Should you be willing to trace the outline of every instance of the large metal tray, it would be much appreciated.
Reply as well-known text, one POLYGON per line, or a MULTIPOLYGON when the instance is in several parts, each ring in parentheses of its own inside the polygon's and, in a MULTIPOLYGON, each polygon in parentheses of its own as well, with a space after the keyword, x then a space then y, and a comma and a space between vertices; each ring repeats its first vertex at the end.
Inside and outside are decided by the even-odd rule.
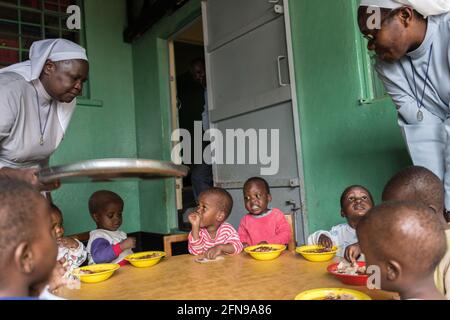
POLYGON ((109 182, 119 180, 146 180, 167 178, 174 177, 183 177, 187 175, 189 168, 183 165, 177 165, 171 162, 142 159, 131 159, 113 158, 111 159, 99 159, 82 161, 70 164, 45 168, 38 172, 38 177, 41 183, 50 183, 58 180, 62 183, 91 182, 109 182))

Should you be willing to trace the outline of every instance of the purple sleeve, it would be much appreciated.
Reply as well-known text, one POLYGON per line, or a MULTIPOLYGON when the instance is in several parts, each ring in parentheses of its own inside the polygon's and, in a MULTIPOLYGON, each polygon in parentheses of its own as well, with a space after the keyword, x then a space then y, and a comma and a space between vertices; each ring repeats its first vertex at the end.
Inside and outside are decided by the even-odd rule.
POLYGON ((92 258, 95 263, 108 263, 112 261, 117 258, 117 256, 114 251, 113 249, 113 245, 110 244, 108 240, 101 238, 97 238, 99 239, 94 240, 91 246, 91 254, 92 258))

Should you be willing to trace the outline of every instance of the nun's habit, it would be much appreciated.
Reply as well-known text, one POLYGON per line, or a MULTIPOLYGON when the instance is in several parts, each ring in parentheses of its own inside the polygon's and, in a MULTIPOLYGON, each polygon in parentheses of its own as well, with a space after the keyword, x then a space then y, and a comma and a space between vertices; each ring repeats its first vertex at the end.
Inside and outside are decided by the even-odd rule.
POLYGON ((405 6, 410 6, 427 17, 427 29, 424 41, 417 49, 409 53, 397 62, 389 63, 378 59, 375 68, 384 84, 387 92, 393 100, 397 107, 399 117, 398 121, 406 141, 414 165, 422 166, 428 168, 444 181, 445 189, 445 207, 450 211, 450 118, 450 12, 450 0, 362 0, 359 5, 391 9, 395 9, 405 6))
POLYGON ((33 42, 30 51, 30 60, 0 69, 0 167, 22 168, 41 167, 47 165, 49 158, 58 147, 63 138, 76 105, 76 98, 70 103, 63 103, 53 100, 46 91, 39 79, 40 75, 47 60, 57 61, 77 59, 87 60, 85 49, 70 41, 63 39, 50 39, 33 42))

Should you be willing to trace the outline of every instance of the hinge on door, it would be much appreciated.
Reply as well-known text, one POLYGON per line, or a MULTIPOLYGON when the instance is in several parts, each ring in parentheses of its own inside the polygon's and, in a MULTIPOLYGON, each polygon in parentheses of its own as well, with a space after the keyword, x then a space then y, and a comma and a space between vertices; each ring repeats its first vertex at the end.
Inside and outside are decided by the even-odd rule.
POLYGON ((297 178, 293 179, 290 179, 289 181, 290 187, 298 187, 300 186, 299 179, 297 178))
POLYGON ((279 0, 269 0, 269 3, 274 4, 274 9, 275 13, 282 14, 284 13, 284 9, 283 5, 277 4, 281 1, 279 0))

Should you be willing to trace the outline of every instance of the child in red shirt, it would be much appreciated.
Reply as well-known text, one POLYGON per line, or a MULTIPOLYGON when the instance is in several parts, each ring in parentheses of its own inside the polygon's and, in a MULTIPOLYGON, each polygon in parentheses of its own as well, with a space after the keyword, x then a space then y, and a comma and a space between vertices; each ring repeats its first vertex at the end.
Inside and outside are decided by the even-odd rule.
POLYGON ((260 244, 288 244, 292 236, 291 228, 285 217, 284 213, 280 210, 276 208, 267 208, 272 199, 268 183, 262 178, 254 177, 247 180, 243 188, 245 208, 249 211, 241 220, 238 231, 240 239, 244 246, 250 246, 260 244))

